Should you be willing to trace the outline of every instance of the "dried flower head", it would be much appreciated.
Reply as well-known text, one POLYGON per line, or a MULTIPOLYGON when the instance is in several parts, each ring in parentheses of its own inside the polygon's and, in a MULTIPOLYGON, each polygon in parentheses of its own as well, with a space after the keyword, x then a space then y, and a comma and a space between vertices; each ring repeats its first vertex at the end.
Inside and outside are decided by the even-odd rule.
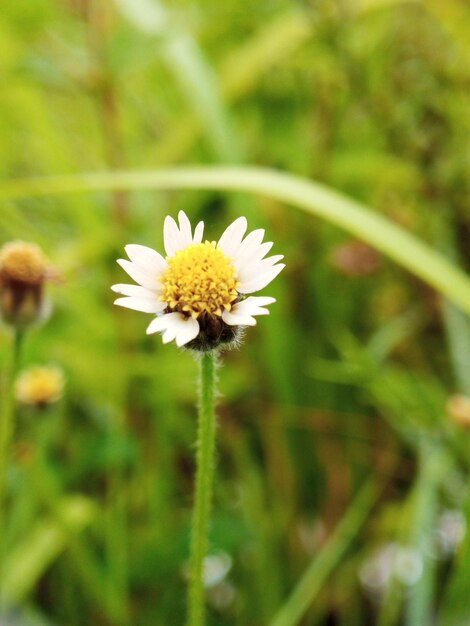
POLYGON ((43 292, 43 286, 49 275, 49 267, 45 256, 40 248, 35 244, 18 241, 6 243, 0 250, 0 311, 3 321, 17 326, 24 327, 39 320, 44 314, 46 307, 43 292))
POLYGON ((24 404, 40 408, 44 408, 53 403, 57 402, 62 397, 65 383, 64 373, 60 368, 52 366, 33 366, 21 372, 17 378, 15 384, 15 395, 18 401, 24 404))
POLYGON ((347 276, 354 277, 361 277, 370 275, 377 271, 380 265, 380 257, 376 250, 362 241, 354 240, 348 240, 334 248, 330 257, 330 264, 339 272, 347 276))
POLYGON ((285 266, 279 262, 284 256, 278 255, 264 258, 272 246, 272 242, 262 243, 265 231, 259 228, 244 237, 247 227, 246 218, 240 217, 225 230, 218 242, 202 240, 204 225, 201 221, 192 233, 190 221, 184 212, 179 211, 179 227, 172 217, 166 217, 164 224, 164 244, 167 255, 166 259, 150 247, 132 244, 125 247, 130 261, 121 259, 118 262, 138 285, 117 284, 111 288, 125 297, 116 299, 115 304, 132 309, 158 315, 148 326, 147 333, 162 332, 164 344, 175 339, 177 345, 203 351, 233 343, 238 337, 242 327, 256 325, 255 316, 269 313, 265 306, 274 302, 274 298, 248 295, 261 289, 271 282, 285 266))

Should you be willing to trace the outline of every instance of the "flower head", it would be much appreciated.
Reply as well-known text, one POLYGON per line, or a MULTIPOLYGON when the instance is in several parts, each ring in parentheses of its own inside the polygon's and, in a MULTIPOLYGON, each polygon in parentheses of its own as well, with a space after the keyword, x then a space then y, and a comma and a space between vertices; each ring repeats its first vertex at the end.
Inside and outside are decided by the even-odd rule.
POLYGON ((43 295, 43 286, 49 275, 50 268, 42 251, 37 245, 20 241, 14 241, 6 244, 0 249, 0 312, 4 321, 18 326, 26 326, 38 320, 45 314, 45 301, 43 295))
POLYGON ((166 254, 165 258, 153 249, 132 243, 125 248, 130 260, 121 259, 117 261, 138 285, 116 284, 111 288, 123 296, 115 301, 117 305, 156 315, 147 329, 147 334, 162 332, 164 344, 174 340, 176 344, 198 350, 211 350, 222 344, 229 344, 237 339, 242 327, 256 324, 255 316, 269 313, 265 306, 274 302, 274 298, 249 296, 271 282, 285 266, 279 262, 284 256, 278 255, 264 258, 272 246, 272 242, 262 243, 265 231, 260 229, 253 231, 244 237, 247 227, 246 218, 240 217, 225 230, 218 242, 203 240, 204 222, 199 222, 193 233, 189 219, 184 212, 180 210, 177 224, 173 218, 167 216, 164 223, 164 243, 166 254))
POLYGON ((63 371, 60 368, 52 366, 33 366, 20 373, 15 382, 15 396, 19 402, 39 408, 43 408, 59 400, 62 396, 65 383, 63 371))

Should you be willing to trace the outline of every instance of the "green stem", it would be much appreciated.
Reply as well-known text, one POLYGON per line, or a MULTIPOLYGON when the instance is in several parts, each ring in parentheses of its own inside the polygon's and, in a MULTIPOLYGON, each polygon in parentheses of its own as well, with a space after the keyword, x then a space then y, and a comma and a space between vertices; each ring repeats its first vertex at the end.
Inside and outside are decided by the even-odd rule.
POLYGON ((108 469, 106 518, 107 568, 107 595, 110 602, 120 607, 119 624, 129 624, 128 584, 127 569, 128 546, 127 535, 127 515, 126 492, 122 465, 117 466, 113 454, 113 447, 119 446, 123 436, 122 430, 124 426, 122 412, 117 413, 118 424, 110 423, 108 433, 108 450, 107 459, 108 469))
POLYGON ((195 498, 192 527, 192 536, 188 601, 188 626, 203 626, 205 622, 203 565, 208 545, 208 533, 214 469, 215 429, 215 357, 213 352, 207 352, 202 355, 200 363, 200 380, 197 455, 195 498))
POLYGON ((0 426, 0 512, 4 509, 3 496, 5 489, 6 471, 8 462, 9 450, 14 427, 14 381, 18 370, 23 336, 23 331, 15 328, 13 338, 10 362, 4 380, 2 398, 2 408, 0 426))
MULTIPOLYGON (((14 430, 14 415, 15 411, 14 384, 20 361, 21 348, 24 334, 19 328, 15 328, 12 343, 11 357, 7 372, 4 379, 2 398, 2 407, 0 423, 0 537, 6 537, 6 484, 7 472, 11 443, 14 430)), ((0 542, 0 590, 2 586, 1 581, 3 578, 3 565, 6 546, 4 545, 4 541, 0 542)), ((0 605, 4 603, 0 592, 0 605)))
POLYGON ((10 443, 14 428, 14 414, 15 410, 14 387, 15 378, 19 367, 21 348, 23 340, 23 331, 15 328, 12 345, 11 358, 4 381, 2 417, 0 427, 0 494, 2 494, 4 485, 10 443))

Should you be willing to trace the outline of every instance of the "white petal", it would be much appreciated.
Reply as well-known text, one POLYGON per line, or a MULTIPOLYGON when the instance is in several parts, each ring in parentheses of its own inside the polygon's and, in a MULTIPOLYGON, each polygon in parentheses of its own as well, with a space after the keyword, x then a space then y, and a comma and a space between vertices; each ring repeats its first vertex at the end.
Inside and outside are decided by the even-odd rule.
POLYGON ((176 337, 176 343, 179 348, 192 340, 196 338, 199 333, 200 329, 199 323, 195 318, 189 317, 190 318, 185 318, 185 320, 179 327, 176 337))
POLYGON ((166 303, 161 301, 156 298, 152 299, 145 298, 127 297, 122 297, 114 301, 114 304, 127 308, 138 311, 146 313, 159 313, 163 311, 166 307, 166 303))
POLYGON ((141 298, 149 298, 153 299, 159 293, 160 289, 150 290, 138 285, 120 284, 116 284, 111 287, 112 290, 117 293, 126 296, 141 298))
POLYGON ((156 251, 149 247, 135 244, 130 244, 125 247, 126 252, 133 263, 138 267, 144 271, 149 271, 152 273, 159 274, 163 273, 168 266, 163 256, 156 251))
POLYGON ((246 249, 244 253, 240 253, 239 249, 233 261, 234 266, 239 272, 243 270, 247 265, 251 263, 255 263, 261 260, 268 253, 272 246, 274 242, 266 242, 259 245, 253 245, 246 249))
POLYGON ((204 222, 200 221, 197 225, 195 229, 193 239, 193 243, 201 243, 203 235, 204 226, 204 222))
POLYGON ((275 302, 275 299, 271 297, 255 297, 251 296, 234 305, 230 311, 224 311, 221 318, 229 325, 255 325, 256 321, 253 316, 258 315, 266 315, 270 312, 263 306, 275 302))
POLYGON ((177 332, 176 328, 172 326, 164 331, 162 334, 162 341, 165 345, 166 344, 174 340, 176 336, 177 332))
POLYGON ((247 249, 253 247, 251 246, 256 246, 260 245, 263 239, 265 233, 264 229, 256 229, 247 235, 240 245, 238 249, 237 254, 244 254, 247 249))
POLYGON ((149 289, 160 289, 160 284, 159 275, 144 271, 130 261, 123 259, 119 259, 117 262, 138 284, 149 289))
POLYGON ((180 239, 180 233, 177 225, 175 221, 171 216, 167 216, 164 221, 164 244, 165 250, 168 256, 173 256, 177 250, 178 250, 182 247, 180 239))
POLYGON ((175 339, 178 346, 183 346, 197 336, 200 329, 199 324, 196 319, 186 317, 180 313, 174 312, 155 318, 150 324, 147 329, 147 334, 151 334, 157 332, 163 332, 162 343, 167 343, 175 339))
POLYGON ((265 234, 265 229, 255 229, 248 234, 243 241, 239 249, 243 250, 246 246, 257 245, 261 244, 265 234))
POLYGON ((170 313, 157 317, 152 320, 147 328, 146 333, 151 334, 163 331, 167 329, 168 325, 172 326, 171 325, 171 320, 173 315, 179 315, 176 313, 170 313))
POLYGON ((264 274, 283 258, 283 255, 275 255, 259 261, 255 261, 246 264, 238 270, 238 280, 243 284, 255 279, 255 278, 264 274))
POLYGON ((237 311, 233 310, 229 312, 225 310, 222 314, 222 318, 225 323, 231 326, 252 326, 256 325, 256 320, 252 317, 248 315, 245 315, 237 311))
MULTIPOLYGON (((252 310, 256 307, 263 307, 270 304, 276 302, 276 298, 265 296, 249 296, 244 300, 236 304, 240 305, 249 306, 252 310)), ((251 310, 250 311, 250 314, 253 314, 251 310)))
POLYGON ((277 263, 284 258, 284 255, 273 255, 273 256, 265 258, 257 263, 260 265, 267 266, 272 266, 277 263))
POLYGON ((242 282, 238 290, 240 293, 245 294, 255 292, 263 288, 271 282, 280 272, 285 266, 284 264, 278 264, 268 270, 262 274, 255 277, 249 281, 245 282, 242 282))
POLYGON ((178 216, 180 235, 180 241, 182 246, 186 246, 192 243, 191 224, 187 216, 183 211, 179 211, 178 216))
POLYGON ((247 228, 247 220, 244 216, 240 217, 227 227, 218 242, 217 248, 221 249, 223 253, 230 257, 234 255, 242 240, 244 234, 247 228))
POLYGON ((223 311, 222 316, 223 321, 227 324, 233 326, 237 325, 250 326, 255 325, 256 321, 249 311, 249 307, 243 307, 244 302, 243 301, 233 306, 230 311, 223 311))

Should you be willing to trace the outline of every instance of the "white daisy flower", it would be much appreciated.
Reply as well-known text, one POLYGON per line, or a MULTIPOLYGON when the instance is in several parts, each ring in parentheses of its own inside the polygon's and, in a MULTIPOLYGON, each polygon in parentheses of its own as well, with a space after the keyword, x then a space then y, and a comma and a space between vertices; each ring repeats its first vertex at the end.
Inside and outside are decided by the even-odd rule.
POLYGON ((179 226, 172 217, 167 216, 164 223, 164 243, 166 258, 151 248, 134 244, 126 245, 125 250, 130 260, 119 259, 118 263, 138 285, 118 284, 111 288, 123 296, 115 301, 117 305, 156 315, 147 329, 147 334, 161 332, 165 343, 175 340, 176 344, 199 350, 210 350, 222 343, 229 343, 236 339, 241 327, 255 325, 255 316, 269 314, 265 306, 275 302, 275 298, 249 295, 262 289, 272 281, 286 265, 279 263, 284 255, 265 256, 272 247, 272 242, 263 243, 264 229, 255 230, 244 237, 248 224, 245 217, 238 218, 224 232, 218 242, 202 241, 204 224, 200 221, 192 234, 190 220, 181 210, 178 216, 179 226))

